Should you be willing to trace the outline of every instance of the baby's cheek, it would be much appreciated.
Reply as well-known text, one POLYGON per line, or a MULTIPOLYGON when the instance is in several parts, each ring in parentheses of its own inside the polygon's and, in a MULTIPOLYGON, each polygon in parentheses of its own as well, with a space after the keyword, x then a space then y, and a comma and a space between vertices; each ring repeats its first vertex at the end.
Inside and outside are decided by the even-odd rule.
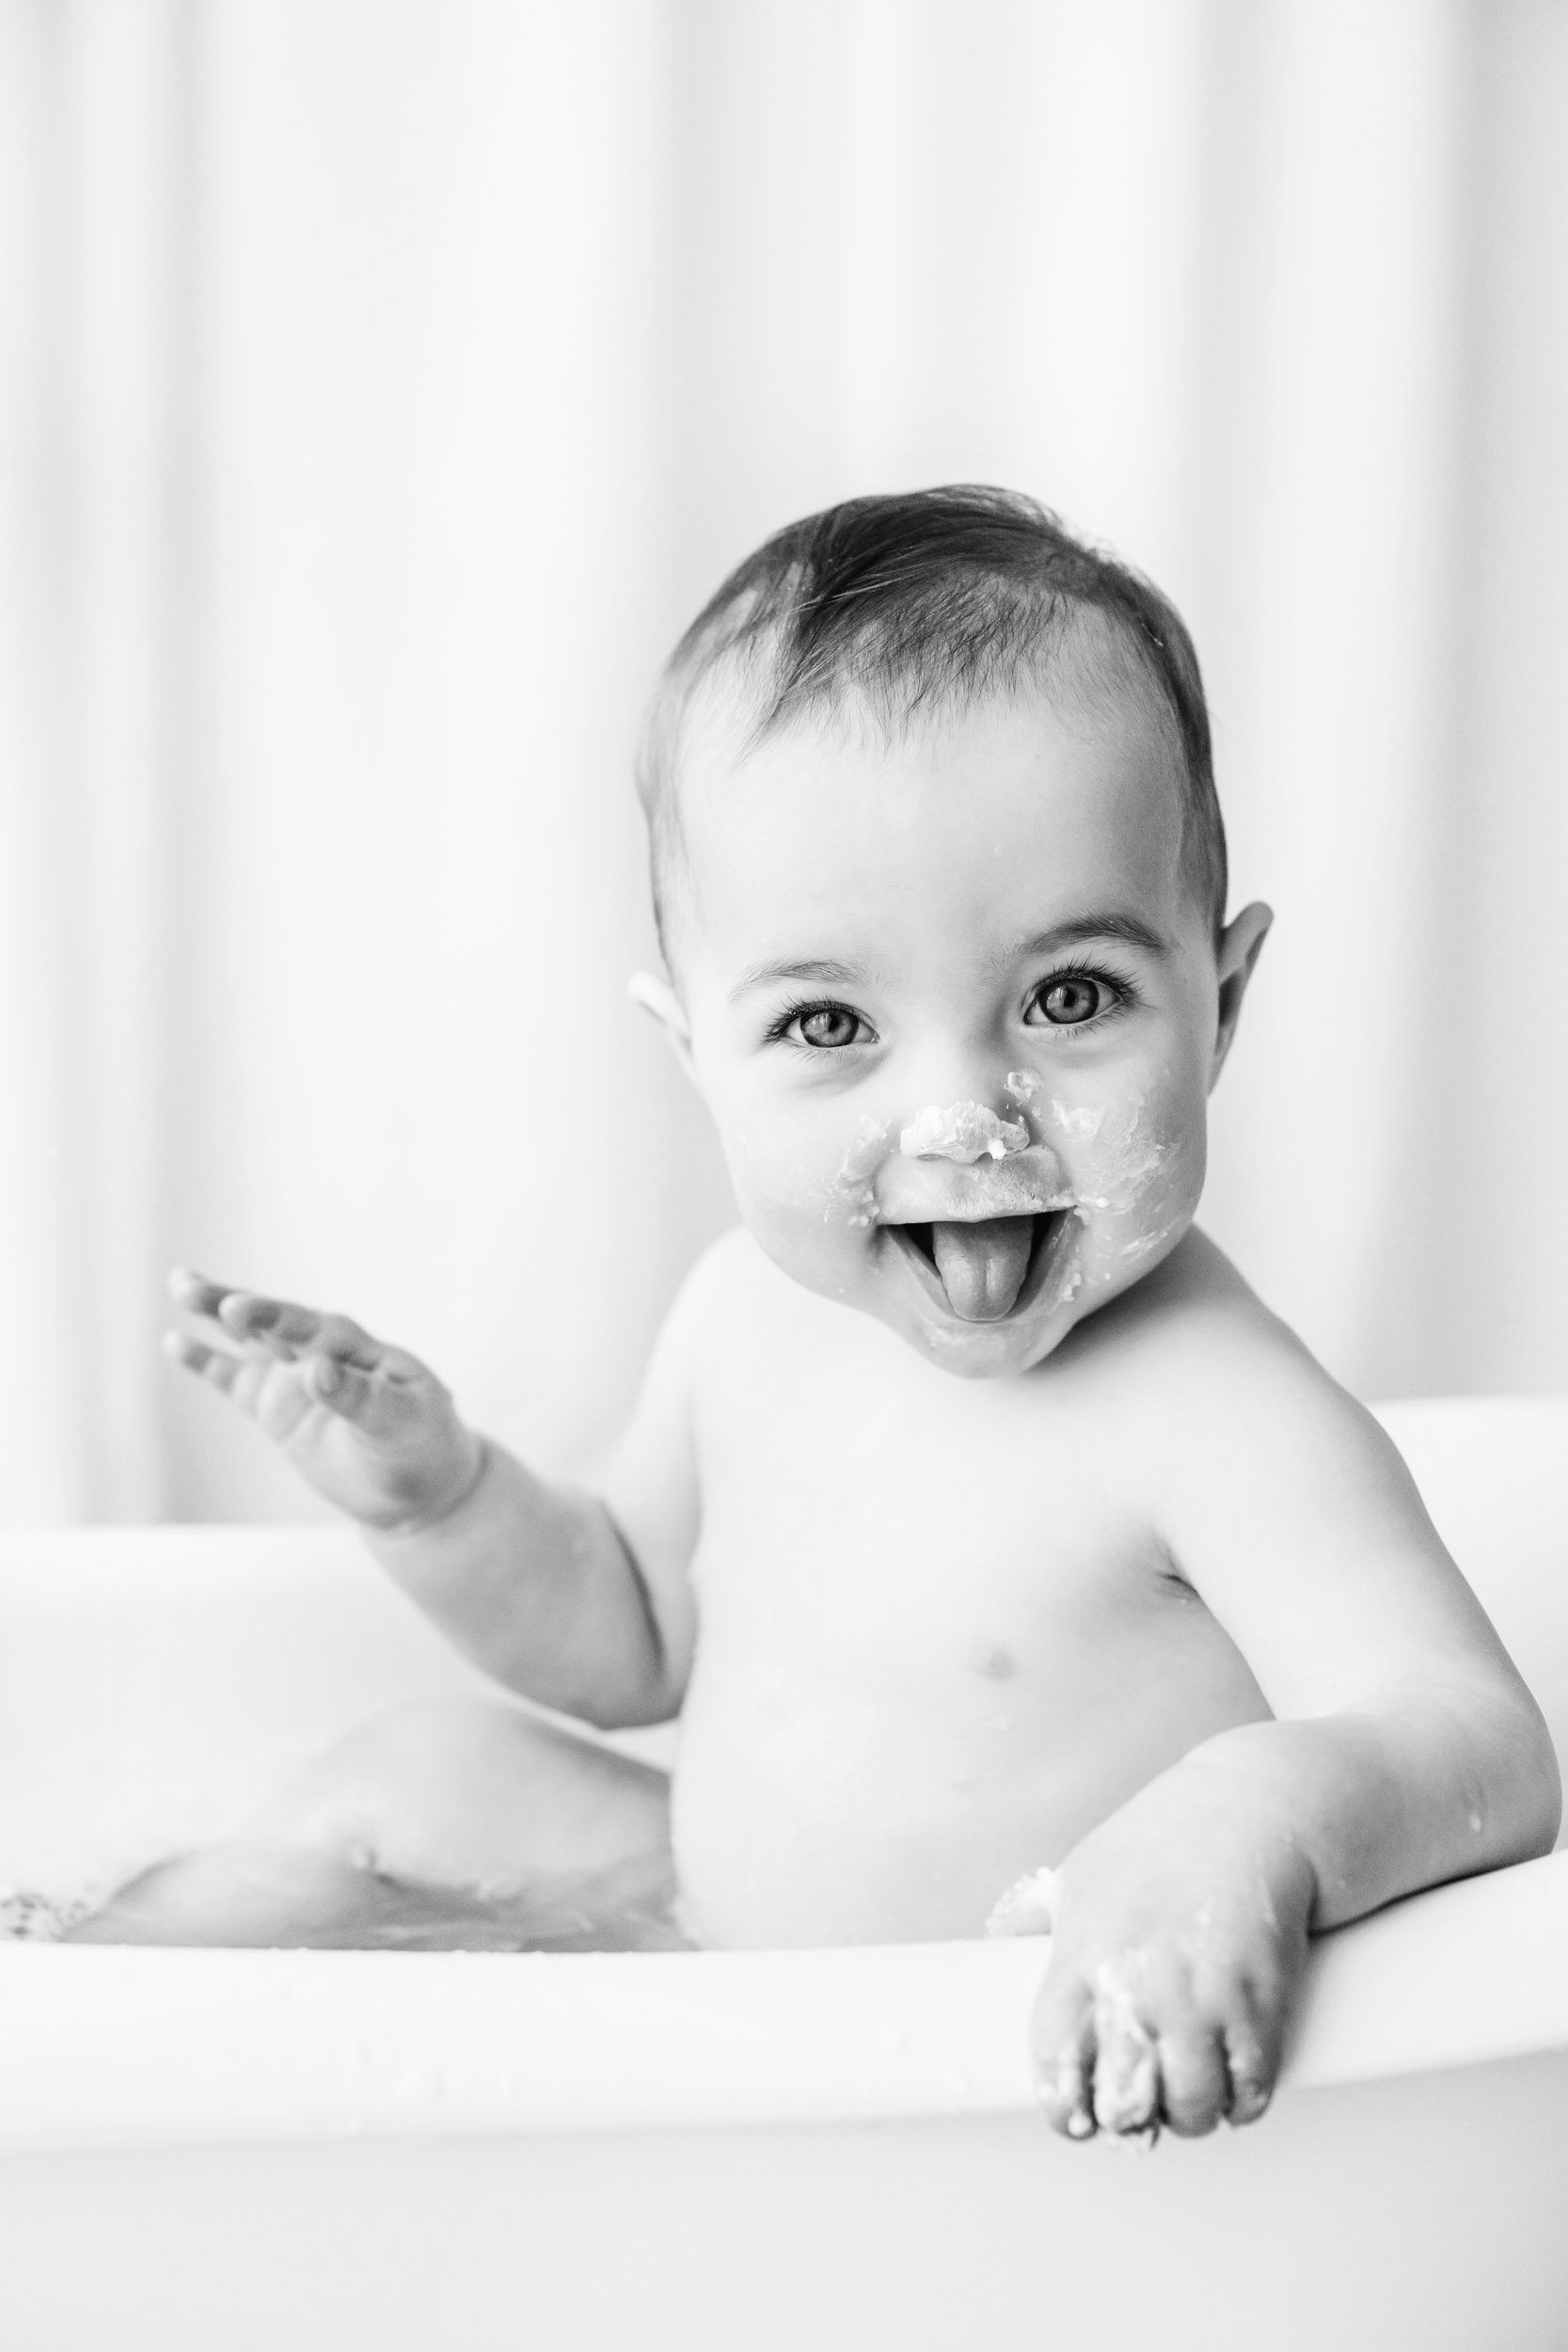
POLYGON ((1170 1248, 1191 1222, 1202 1190, 1207 1154, 1201 1100, 1196 1110, 1178 1095, 1166 1098, 1139 1096, 1107 1106, 1052 1106, 1066 1113, 1058 1121, 1084 1233, 1079 1258, 1086 1281, 1098 1289, 1117 1282, 1170 1248))
POLYGON ((885 1151, 887 1129, 866 1119, 822 1134, 802 1133, 797 1121, 786 1127, 771 1120, 739 1119, 720 1128, 740 1214, 757 1240, 783 1267, 817 1286, 837 1291, 844 1262, 859 1253, 877 1213, 872 1174, 885 1151))

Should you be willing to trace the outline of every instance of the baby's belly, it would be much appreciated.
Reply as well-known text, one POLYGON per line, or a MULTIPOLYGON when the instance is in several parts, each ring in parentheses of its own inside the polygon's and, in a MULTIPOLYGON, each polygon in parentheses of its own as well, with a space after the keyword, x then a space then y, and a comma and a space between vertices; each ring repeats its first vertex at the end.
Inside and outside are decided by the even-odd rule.
POLYGON ((701 1943, 721 1947, 781 1947, 977 1937, 995 1900, 1022 1874, 1058 1861, 1085 1832, 1202 1737, 1264 1712, 1249 1681, 1191 1694, 1197 1704, 1154 1705, 1131 1691, 1126 1708, 1099 1708, 1093 1731, 1031 1708, 1027 1694, 1004 1684, 946 1713, 879 1704, 875 1692, 780 1673, 776 1661, 753 1678, 697 1672, 687 1702, 673 1787, 673 1833, 685 1917, 701 1943))

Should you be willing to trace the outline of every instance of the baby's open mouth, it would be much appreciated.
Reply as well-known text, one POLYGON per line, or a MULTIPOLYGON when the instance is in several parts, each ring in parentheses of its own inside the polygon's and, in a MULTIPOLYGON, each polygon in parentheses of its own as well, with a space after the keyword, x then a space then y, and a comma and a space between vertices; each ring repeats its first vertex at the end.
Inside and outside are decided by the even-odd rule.
POLYGON ((1063 1221, 1059 1212, 982 1219, 891 1224, 883 1230, 905 1253, 925 1287, 938 1289, 948 1311, 965 1322, 992 1322, 1006 1317, 1037 1285, 1050 1238, 1063 1221))

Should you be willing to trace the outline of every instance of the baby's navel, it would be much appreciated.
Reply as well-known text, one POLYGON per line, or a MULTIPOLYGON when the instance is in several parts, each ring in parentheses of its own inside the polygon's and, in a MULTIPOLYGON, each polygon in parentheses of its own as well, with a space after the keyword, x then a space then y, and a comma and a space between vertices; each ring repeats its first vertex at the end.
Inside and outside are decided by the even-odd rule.
POLYGON ((994 1681, 1004 1681, 1011 1679, 1017 1672, 1017 1661, 1007 1648, 1000 1645, 993 1645, 986 1647, 978 1653, 974 1661, 975 1669, 982 1677, 994 1681))

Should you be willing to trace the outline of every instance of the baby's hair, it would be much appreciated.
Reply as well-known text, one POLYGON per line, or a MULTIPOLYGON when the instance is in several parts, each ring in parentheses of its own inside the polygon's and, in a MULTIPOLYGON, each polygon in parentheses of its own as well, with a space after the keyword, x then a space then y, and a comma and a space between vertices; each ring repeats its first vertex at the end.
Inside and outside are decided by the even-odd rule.
POLYGON ((680 841, 676 774, 686 722, 704 685, 719 672, 737 682, 749 710, 751 746, 800 717, 830 716, 856 704, 891 730, 911 723, 922 710, 969 707, 1030 683, 1090 708, 1133 694, 1150 701, 1184 771, 1182 861, 1195 894, 1219 930, 1227 897, 1226 840, 1213 778, 1210 728, 1199 667, 1189 633, 1169 601, 1138 572, 1074 537, 1053 514, 1024 495, 985 485, 963 485, 847 501, 780 530, 731 573, 682 638, 663 670, 642 733, 636 780, 650 829, 656 914, 664 938, 665 880, 680 841))

